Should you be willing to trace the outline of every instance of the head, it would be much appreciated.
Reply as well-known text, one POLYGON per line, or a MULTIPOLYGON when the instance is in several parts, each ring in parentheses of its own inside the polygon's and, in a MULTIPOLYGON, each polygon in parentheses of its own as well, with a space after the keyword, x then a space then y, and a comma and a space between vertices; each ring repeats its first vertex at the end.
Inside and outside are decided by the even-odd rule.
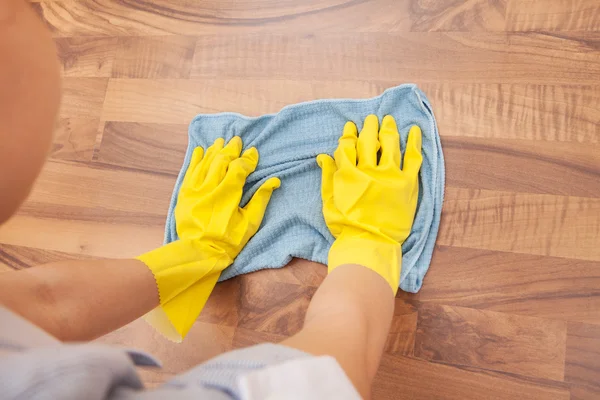
POLYGON ((0 4, 0 75, 0 224, 7 220, 18 208, 28 195, 45 161, 51 145, 55 121, 57 116, 60 97, 60 82, 59 65, 53 41, 47 29, 30 7, 24 0, 9 0, 0 4))

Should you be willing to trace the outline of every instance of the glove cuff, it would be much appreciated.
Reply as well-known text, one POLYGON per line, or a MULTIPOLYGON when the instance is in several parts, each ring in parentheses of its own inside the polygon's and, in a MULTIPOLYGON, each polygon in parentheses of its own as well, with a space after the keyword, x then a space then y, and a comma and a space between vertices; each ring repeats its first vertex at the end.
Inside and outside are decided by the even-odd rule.
POLYGON ((370 239, 351 237, 346 238, 341 235, 334 242, 329 252, 328 263, 328 274, 340 265, 355 264, 363 266, 377 273, 388 282, 394 294, 397 293, 400 281, 402 256, 401 245, 398 243, 382 242, 370 239))
POLYGON ((187 333, 203 308, 219 277, 222 270, 232 263, 231 258, 225 253, 197 241, 179 240, 168 244, 135 258, 146 264, 153 274, 156 282, 160 305, 145 316, 146 321, 167 338, 173 341, 180 342, 187 333))

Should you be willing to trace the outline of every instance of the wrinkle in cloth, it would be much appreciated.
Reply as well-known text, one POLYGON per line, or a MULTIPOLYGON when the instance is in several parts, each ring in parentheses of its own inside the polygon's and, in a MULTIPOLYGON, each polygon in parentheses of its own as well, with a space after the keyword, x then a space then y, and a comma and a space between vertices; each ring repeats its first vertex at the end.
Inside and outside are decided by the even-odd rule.
POLYGON ((438 231, 443 200, 445 173, 443 154, 437 127, 431 107, 423 92, 412 83, 386 89, 380 96, 367 99, 341 99, 319 100, 287 106, 277 113, 253 118, 235 113, 200 114, 190 123, 188 149, 173 192, 166 224, 165 244, 178 239, 174 215, 178 192, 194 148, 200 146, 206 149, 218 138, 230 139, 235 136, 242 137, 244 149, 254 146, 258 149, 260 158, 256 171, 249 176, 244 189, 241 205, 245 205, 263 182, 274 175, 281 179, 281 187, 274 192, 260 229, 250 240, 231 266, 222 272, 220 281, 262 269, 283 267, 294 257, 327 264, 328 251, 334 240, 324 221, 320 188, 321 184, 321 171, 316 162, 316 155, 323 153, 333 154, 346 121, 354 121, 360 131, 365 117, 370 114, 378 115, 380 123, 385 115, 391 115, 395 118, 401 137, 401 149, 405 148, 409 128, 416 124, 421 128, 423 161, 420 173, 418 206, 412 231, 402 247, 402 267, 400 289, 415 294, 421 287, 430 263, 438 231))

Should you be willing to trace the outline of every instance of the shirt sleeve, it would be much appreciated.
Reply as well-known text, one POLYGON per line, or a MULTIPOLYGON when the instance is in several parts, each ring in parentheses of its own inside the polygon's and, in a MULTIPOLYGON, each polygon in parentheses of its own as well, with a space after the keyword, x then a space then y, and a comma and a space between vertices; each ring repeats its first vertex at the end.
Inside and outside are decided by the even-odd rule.
POLYGON ((361 398, 345 373, 335 359, 329 356, 319 356, 299 359, 268 367, 242 375, 239 379, 241 400, 276 399, 311 399, 352 400, 361 398))

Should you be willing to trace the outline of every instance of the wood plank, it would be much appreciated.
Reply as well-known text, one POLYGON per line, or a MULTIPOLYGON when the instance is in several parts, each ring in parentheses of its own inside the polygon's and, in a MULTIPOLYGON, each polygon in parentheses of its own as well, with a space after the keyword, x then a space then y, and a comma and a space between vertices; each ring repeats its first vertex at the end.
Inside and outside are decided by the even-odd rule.
POLYGON ((233 347, 238 348, 247 347, 268 342, 269 343, 277 343, 282 341, 288 337, 285 335, 281 335, 273 333, 262 332, 248 329, 240 328, 236 328, 233 339, 233 347))
POLYGON ((101 117, 102 109, 105 95, 108 83, 108 78, 69 77, 62 79, 62 97, 59 115, 62 118, 84 118, 88 119, 101 117))
POLYGON ((258 271, 252 273, 252 283, 256 280, 263 280, 275 283, 281 283, 313 287, 317 288, 322 282, 327 275, 327 267, 322 264, 298 258, 294 258, 283 268, 269 268, 258 271))
POLYGON ((577 385, 572 385, 570 389, 571 397, 570 395, 570 400, 593 400, 597 399, 599 395, 599 391, 595 387, 591 386, 577 385))
POLYGON ((415 346, 415 356, 426 360, 464 366, 475 367, 533 377, 563 381, 564 371, 567 324, 562 321, 555 321, 452 306, 424 304, 419 307, 415 346))
POLYGON ((415 339, 417 324, 418 310, 413 303, 401 300, 396 298, 395 303, 394 314, 384 349, 385 353, 393 355, 408 356, 413 356, 414 352, 415 339))
POLYGON ((442 246, 437 245, 430 268, 425 278, 423 287, 417 295, 400 294, 401 299, 417 299, 422 302, 461 306, 543 318, 600 324, 600 262, 534 255, 442 246))
POLYGON ((164 233, 164 226, 140 225, 136 224, 73 220, 63 219, 59 216, 55 219, 34 217, 23 215, 16 215, 0 227, 0 243, 11 245, 31 247, 68 253, 110 258, 125 258, 134 257, 151 250, 161 245, 164 233))
POLYGON ((198 321, 215 324, 220 326, 237 327, 239 319, 240 309, 240 296, 241 286, 240 277, 236 277, 220 283, 216 285, 198 319, 198 321))
POLYGON ((444 136, 463 136, 483 138, 530 139, 528 140, 591 143, 600 143, 600 85, 586 86, 574 86, 519 84, 485 84, 425 83, 420 86, 431 102, 438 124, 440 134, 444 136))
POLYGON ((268 279, 273 281, 293 283, 305 286, 319 287, 322 282, 327 275, 327 269, 326 265, 298 258, 294 258, 282 269, 268 269, 260 271, 260 274, 265 278, 260 279, 268 279))
POLYGON ((444 136, 442 140, 446 169, 446 184, 454 187, 548 194, 589 197, 600 197, 600 146, 580 143, 537 141, 533 143, 529 140, 511 140, 444 136))
POLYGON ((597 244, 600 233, 600 199, 537 194, 529 194, 473 189, 446 187, 444 207, 437 243, 443 245, 572 258, 586 260, 600 260, 600 248, 597 244))
POLYGON ((65 260, 82 260, 96 258, 84 255, 67 253, 56 251, 46 250, 30 247, 9 245, 0 243, 0 264, 4 264, 12 269, 22 269, 38 265, 65 260))
POLYGON ((94 160, 106 164, 155 172, 169 173, 177 176, 182 166, 188 141, 187 124, 159 124, 116 122, 107 122, 104 127, 101 144, 95 154, 94 160))
POLYGON ((329 0, 314 0, 302 2, 263 0, 250 3, 231 1, 225 2, 205 1, 201 4, 183 0, 175 1, 155 0, 151 4, 115 3, 104 0, 97 2, 77 0, 35 0, 39 10, 56 36, 93 35, 134 35, 138 36, 164 34, 188 34, 263 32, 341 32, 447 31, 503 31, 505 24, 506 0, 471 0, 461 4, 449 0, 415 3, 409 0, 373 0, 368 2, 329 0))
POLYGON ((569 390, 559 384, 549 382, 539 383, 513 376, 505 376, 432 363, 407 357, 384 355, 381 365, 373 385, 373 398, 378 400, 397 399, 399 394, 408 399, 481 400, 479 399, 510 400, 525 398, 530 399, 548 400, 552 399, 569 400, 569 390))
POLYGON ((506 0, 471 0, 462 2, 458 2, 451 0, 440 0, 436 1, 413 2, 412 6, 410 10, 413 23, 411 31, 475 31, 503 31, 505 26, 506 0))
POLYGON ((284 106, 299 102, 331 97, 370 97, 380 94, 386 87, 368 82, 323 81, 301 82, 274 80, 217 80, 207 79, 173 80, 111 79, 107 91, 102 118, 108 121, 119 121, 161 123, 187 124, 199 113, 213 113, 231 111, 254 116, 278 111, 284 106))
POLYGON ((42 0, 36 6, 55 36, 135 36, 176 34, 183 35, 245 33, 261 31, 299 32, 330 31, 386 31, 409 30, 412 24, 410 17, 410 1, 378 0, 368 2, 336 0, 310 0, 299 2, 291 0, 261 0, 250 3, 235 1, 224 2, 216 0, 199 2, 186 0, 154 0, 148 3, 132 2, 116 2, 108 0, 42 0))
POLYGON ((342 77, 347 80, 389 81, 401 83, 409 81, 426 82, 497 83, 548 84, 597 84, 600 71, 600 52, 594 44, 600 37, 600 33, 587 37, 556 37, 540 34, 517 34, 488 32, 474 33, 373 33, 316 35, 280 34, 230 35, 207 35, 198 37, 191 77, 247 78, 259 78, 306 80, 327 80, 342 77))
MULTIPOLYGON (((83 212, 97 213, 101 221, 103 210, 113 210, 125 213, 138 213, 146 216, 154 214, 162 218, 166 216, 167 211, 175 181, 175 177, 120 169, 109 169, 81 164, 77 164, 54 161, 49 161, 45 166, 35 187, 29 198, 24 210, 33 213, 36 207, 43 208, 48 208, 48 216, 52 217, 52 207, 67 208, 72 207, 83 212)), ((76 218, 73 214, 69 218, 76 218)))
POLYGON ((306 310, 316 288, 312 287, 270 281, 261 279, 259 272, 241 276, 241 289, 239 319, 238 328, 250 329, 262 332, 288 336, 297 333, 302 327, 306 310))
POLYGON ((591 399, 600 397, 600 326, 595 326, 578 323, 569 323, 568 328, 565 373, 565 381, 573 384, 571 399, 591 399))
POLYGON ((68 38, 58 38, 54 40, 57 48, 57 52, 62 68, 62 75, 68 77, 110 77, 113 66, 117 41, 117 38, 101 37, 99 38, 72 37, 68 38))
POLYGON ((111 77, 120 78, 146 78, 150 79, 163 78, 189 78, 195 46, 196 38, 192 36, 165 36, 161 37, 123 37, 119 38, 118 48, 116 52, 115 61, 111 77))
POLYGON ((57 121, 50 156, 51 159, 70 161, 91 161, 93 156, 97 138, 101 124, 99 119, 93 118, 89 119, 85 118, 62 118, 57 121))
MULTIPOLYGON (((489 85, 469 84, 436 84, 420 85, 432 103, 441 135, 505 139, 524 139, 540 141, 571 141, 585 143, 600 143, 600 86, 489 85)), ((109 85, 104 106, 104 119, 112 121, 123 121, 188 124, 196 114, 233 111, 248 115, 257 115, 279 111, 285 105, 322 98, 364 98, 378 95, 393 84, 349 81, 310 81, 266 80, 231 80, 223 79, 211 80, 195 79, 187 81, 181 80, 136 80, 112 79, 109 85)))
POLYGON ((23 204, 17 213, 23 216, 44 219, 59 219, 71 221, 90 222, 99 222, 157 227, 164 226, 166 218, 166 210, 161 214, 157 212, 150 213, 136 212, 99 207, 92 208, 83 206, 52 204, 31 201, 23 204))
POLYGON ((508 0, 506 16, 506 30, 517 31, 592 31, 596 32, 600 31, 600 4, 595 0, 508 0))

